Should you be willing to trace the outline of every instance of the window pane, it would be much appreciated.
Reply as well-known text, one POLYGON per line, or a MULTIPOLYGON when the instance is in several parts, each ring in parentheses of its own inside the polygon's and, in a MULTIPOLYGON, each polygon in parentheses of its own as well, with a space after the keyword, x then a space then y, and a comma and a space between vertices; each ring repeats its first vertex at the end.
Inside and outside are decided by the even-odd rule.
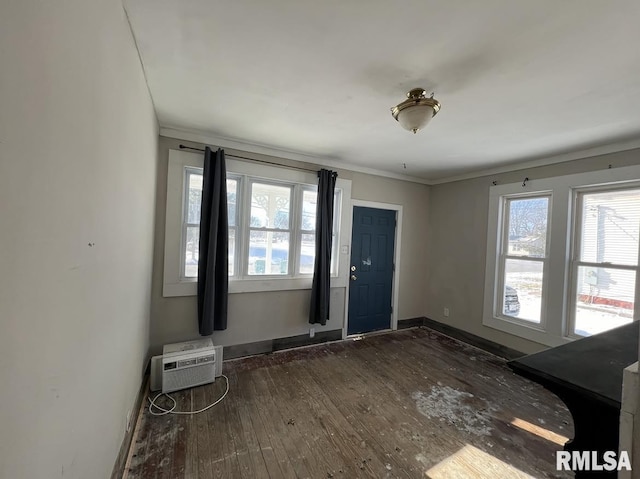
POLYGON ((582 225, 580 251, 580 257, 581 261, 597 263, 608 262, 615 264, 638 265, 638 245, 640 222, 640 188, 635 190, 617 191, 583 194, 582 225))
POLYGON ((543 275, 543 263, 539 261, 519 260, 507 259, 505 265, 505 286, 503 306, 503 314, 509 316, 537 323, 541 322, 542 289, 543 275))
POLYGON ((341 215, 341 208, 342 190, 336 189, 334 197, 334 213, 333 220, 334 218, 332 241, 332 249, 331 272, 332 276, 338 274, 339 250, 339 235, 341 215))
POLYGON ((187 229, 186 239, 185 256, 184 277, 188 278, 193 277, 197 277, 198 271, 199 226, 188 226, 187 229))
POLYGON ((237 197, 237 189, 238 181, 234 179, 226 179, 227 193, 228 220, 229 226, 236 226, 237 197))
POLYGON ((228 238, 228 276, 233 276, 235 273, 234 269, 235 263, 235 241, 236 233, 235 229, 230 228, 228 238))
POLYGON ((301 229, 308 231, 315 231, 316 223, 317 191, 304 190, 303 193, 302 213, 301 222, 301 229))
POLYGON ((289 229, 289 219, 291 188, 267 184, 253 183, 251 194, 251 213, 250 226, 257 228, 261 227, 281 229, 285 230, 289 229))
POLYGON ((187 205, 187 223, 199 223, 200 219, 200 212, 202 193, 202 180, 203 178, 201 173, 196 173, 188 170, 187 177, 188 192, 187 205))
POLYGON ((301 234, 301 240, 300 263, 299 273, 304 274, 312 274, 314 271, 315 249, 315 234, 301 234))
POLYGON ((623 270, 611 268, 597 268, 585 266, 579 266, 577 273, 577 283, 575 303, 575 322, 574 333, 586 336, 599 333, 633 321, 635 288, 635 271, 623 270))
MULTIPOLYGON (((200 213, 202 193, 202 186, 203 178, 202 174, 188 171, 188 184, 189 186, 187 212, 187 223, 199 223, 200 219, 200 213)), ((234 179, 226 179, 227 189, 228 215, 230 226, 235 226, 236 222, 236 205, 237 187, 238 181, 234 179)))
POLYGON ((248 271, 248 275, 286 275, 288 272, 289 248, 289 233, 258 231, 251 230, 250 235, 248 271))
POLYGON ((511 199, 507 201, 508 221, 508 243, 507 254, 520 256, 545 257, 547 230, 547 218, 548 214, 549 198, 545 197, 541 198, 511 199))

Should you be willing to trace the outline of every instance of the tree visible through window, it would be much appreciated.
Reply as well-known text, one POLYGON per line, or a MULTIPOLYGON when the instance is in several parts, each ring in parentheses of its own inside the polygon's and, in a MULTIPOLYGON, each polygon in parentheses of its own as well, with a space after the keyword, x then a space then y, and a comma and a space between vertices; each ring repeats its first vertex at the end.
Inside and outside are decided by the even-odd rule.
POLYGON ((501 281, 503 293, 500 309, 502 315, 541 324, 544 275, 547 251, 547 225, 550 197, 506 198, 504 205, 504 219, 501 264, 501 281))
MULTIPOLYGON (((313 274, 315 254, 315 234, 317 187, 313 185, 267 181, 231 173, 227 178, 227 195, 229 226, 229 276, 238 278, 256 276, 268 276, 293 277, 313 274)), ((198 263, 200 207, 202 194, 202 169, 186 167, 183 200, 182 264, 182 278, 197 278, 198 263)), ((339 209, 341 190, 336 190, 336 206, 334 226, 334 239, 339 226, 339 209)), ((332 274, 337 273, 337 242, 333 250, 332 274)))
POLYGON ((538 179, 530 183, 515 183, 490 186, 489 191, 489 208, 483 325, 550 346, 557 346, 577 337, 600 333, 639 319, 640 269, 640 165, 635 165, 538 179))

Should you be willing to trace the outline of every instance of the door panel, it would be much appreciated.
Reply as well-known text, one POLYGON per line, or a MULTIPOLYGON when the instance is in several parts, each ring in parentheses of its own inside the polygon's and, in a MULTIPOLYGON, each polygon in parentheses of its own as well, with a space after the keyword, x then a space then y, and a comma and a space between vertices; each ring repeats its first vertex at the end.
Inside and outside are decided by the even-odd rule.
POLYGON ((393 265, 396 219, 396 211, 361 207, 353 207, 353 220, 350 283, 347 332, 349 335, 391 328, 393 271, 393 265))

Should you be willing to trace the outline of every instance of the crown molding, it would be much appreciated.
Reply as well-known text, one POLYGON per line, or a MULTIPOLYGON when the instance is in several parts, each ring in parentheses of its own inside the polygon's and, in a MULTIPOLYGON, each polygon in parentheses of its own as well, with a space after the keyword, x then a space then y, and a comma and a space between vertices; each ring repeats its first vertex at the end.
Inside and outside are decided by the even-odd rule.
POLYGON ((441 178, 429 179, 408 175, 399 174, 377 169, 348 164, 336 158, 327 158, 284 149, 217 136, 207 132, 170 127, 160 127, 160 135, 165 137, 238 150, 250 153, 260 154, 334 168, 428 185, 436 185, 477 178, 487 176, 524 170, 528 169, 625 151, 640 149, 640 139, 614 143, 578 150, 568 153, 529 160, 491 168, 481 169, 458 175, 454 175, 441 178))
POLYGON ((206 132, 168 127, 160 127, 160 136, 176 139, 238 150, 250 153, 260 154, 334 168, 355 172, 429 185, 430 181, 423 178, 406 175, 345 163, 335 158, 326 158, 288 150, 216 136, 206 132))
POLYGON ((637 149, 640 149, 640 139, 620 142, 579 150, 573 152, 525 161, 487 169, 478 170, 463 174, 445 177, 438 179, 428 180, 428 185, 435 185, 471 179, 498 174, 518 171, 576 160, 637 149))

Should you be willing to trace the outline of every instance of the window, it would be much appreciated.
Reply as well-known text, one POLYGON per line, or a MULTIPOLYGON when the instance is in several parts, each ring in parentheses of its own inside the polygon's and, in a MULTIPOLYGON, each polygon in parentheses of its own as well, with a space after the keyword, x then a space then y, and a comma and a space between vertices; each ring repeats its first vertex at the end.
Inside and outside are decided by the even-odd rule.
MULTIPOLYGON (((229 262, 230 292, 261 291, 289 289, 307 289, 311 287, 315 255, 315 232, 317 191, 316 174, 240 161, 227 157, 227 195, 229 226, 229 262)), ((165 232, 165 260, 163 296, 195 295, 198 264, 200 206, 202 194, 202 155, 170 150, 167 190, 167 206, 165 232)), ((346 286, 348 265, 339 261, 340 253, 348 254, 348 247, 340 248, 340 231, 349 227, 349 218, 342 217, 343 201, 350 201, 350 181, 337 178, 333 231, 332 286, 346 286)))
MULTIPOLYGON (((306 186, 303 191, 302 205, 300 221, 300 260, 297 271, 301 274, 313 274, 315 258, 316 209, 317 199, 317 187, 306 186)), ((338 269, 339 248, 338 247, 338 233, 340 226, 343 188, 336 188, 335 192, 332 237, 332 255, 331 272, 332 276, 337 275, 338 269)))
POLYGON ((498 311, 504 316, 541 325, 544 285, 544 271, 546 270, 548 237, 547 232, 547 222, 550 203, 550 196, 518 198, 504 197, 504 217, 501 246, 500 273, 500 282, 503 293, 500 298, 498 311))
POLYGON ((248 275, 289 275, 289 257, 292 231, 290 213, 293 187, 263 183, 251 180, 250 184, 251 196, 249 230, 248 275))
POLYGON ((530 181, 525 183, 491 186, 490 192, 483 324, 548 346, 557 346, 578 337, 596 334, 638 319, 640 232, 640 165, 530 181))
POLYGON ((238 221, 237 217, 238 211, 237 205, 239 178, 228 176, 226 181, 227 191, 228 217, 228 228, 229 232, 228 237, 228 254, 229 258, 228 265, 228 272, 229 276, 235 276, 236 266, 236 235, 238 221))
MULTIPOLYGON (((185 279, 190 278, 197 278, 198 272, 199 235, 200 213, 203 180, 202 169, 185 167, 184 207, 182 229, 182 248, 184 262, 181 269, 181 277, 185 279)), ((236 196, 238 179, 227 179, 227 192, 229 227, 229 276, 233 275, 235 251, 236 207, 236 196)))
POLYGON ((572 322, 572 332, 577 335, 592 335, 628 323, 633 320, 638 272, 639 231, 640 225, 640 188, 607 191, 583 192, 577 194, 577 214, 574 255, 572 263, 572 299, 571 304, 572 322))
POLYGON ((200 212, 202 193, 202 172, 193 168, 185 168, 185 186, 184 188, 186 197, 184 203, 182 235, 183 240, 184 262, 182 266, 182 275, 184 278, 197 277, 198 271, 199 231, 200 212))
MULTIPOLYGON (((231 176, 227 180, 227 194, 229 225, 229 266, 228 273, 230 277, 255 276, 292 276, 313 274, 315 254, 315 230, 317 195, 317 187, 312 185, 270 183, 250 177, 231 176), (246 228, 237 220, 238 208, 238 187, 243 182, 249 184, 249 206, 246 216, 248 223, 246 228), (246 269, 236 275, 236 262, 241 262, 236 257, 236 244, 237 232, 248 231, 247 251, 244 262, 246 269), (290 260, 293 245, 297 245, 296 270, 290 260), (300 222, 295 222, 291 215, 292 208, 300 211, 300 222), (294 239, 293 231, 295 227, 297 232, 294 239), (295 201, 299 196, 301 201, 295 201)), ((202 193, 202 169, 185 167, 184 209, 182 226, 183 232, 182 252, 184 252, 183 279, 197 278, 198 262, 200 208, 202 193)), ((339 219, 338 205, 341 191, 337 190, 335 203, 333 236, 336 236, 339 219)), ((332 263, 332 274, 335 276, 337 261, 332 263)), ((338 250, 334 247, 334 254, 338 250)))
MULTIPOLYGON (((317 195, 317 188, 304 188, 303 193, 301 214, 300 243, 300 260, 298 272, 302 274, 313 274, 315 258, 315 235, 316 217, 317 195)), ((335 224, 334 226, 334 237, 335 235, 335 224)))

